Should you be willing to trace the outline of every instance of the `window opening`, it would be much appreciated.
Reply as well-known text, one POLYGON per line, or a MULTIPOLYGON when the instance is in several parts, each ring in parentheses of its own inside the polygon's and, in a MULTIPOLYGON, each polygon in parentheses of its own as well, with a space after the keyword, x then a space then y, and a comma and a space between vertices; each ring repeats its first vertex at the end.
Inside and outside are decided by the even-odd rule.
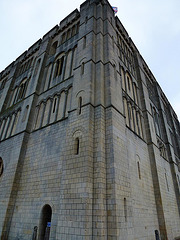
POLYGON ((75 141, 75 155, 78 155, 79 154, 79 150, 80 144, 79 138, 76 138, 75 141))
POLYGON ((84 73, 84 62, 82 62, 81 67, 81 75, 85 74, 84 73))
POLYGON ((138 160, 137 164, 138 170, 138 174, 140 180, 141 178, 141 177, 140 164, 138 160))
POLYGON ((79 116, 81 114, 82 110, 82 97, 79 97, 79 116))
POLYGON ((4 167, 3 166, 3 161, 1 157, 0 159, 0 178, 2 176, 3 172, 4 168, 3 170, 4 167))
POLYGON ((56 108, 57 98, 55 98, 54 103, 53 109, 53 113, 54 113, 56 108))

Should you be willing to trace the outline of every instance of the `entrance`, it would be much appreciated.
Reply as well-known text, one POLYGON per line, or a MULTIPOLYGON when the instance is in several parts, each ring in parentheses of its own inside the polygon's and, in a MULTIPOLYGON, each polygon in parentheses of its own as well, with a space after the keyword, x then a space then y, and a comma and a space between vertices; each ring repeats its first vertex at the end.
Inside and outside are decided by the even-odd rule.
POLYGON ((52 209, 50 206, 51 205, 45 205, 42 210, 41 216, 41 220, 39 230, 39 240, 49 240, 50 234, 51 223, 52 209))

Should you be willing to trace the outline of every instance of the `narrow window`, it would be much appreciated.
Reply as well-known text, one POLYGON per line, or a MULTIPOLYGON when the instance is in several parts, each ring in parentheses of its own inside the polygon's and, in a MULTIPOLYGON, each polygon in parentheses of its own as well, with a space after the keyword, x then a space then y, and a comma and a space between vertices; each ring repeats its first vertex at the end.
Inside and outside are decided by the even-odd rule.
POLYGON ((138 173, 139 179, 141 179, 141 175, 140 166, 139 160, 137 163, 138 173))
POLYGON ((76 138, 75 141, 75 155, 78 155, 79 154, 79 150, 80 144, 79 138, 76 138))
POLYGON ((0 178, 2 176, 3 172, 3 161, 1 157, 0 159, 0 178))
POLYGON ((61 59, 60 63, 59 76, 62 74, 63 65, 64 61, 64 55, 61 59))
POLYGON ((75 24, 72 28, 72 36, 71 34, 72 38, 76 33, 76 27, 75 24))
POLYGON ((84 62, 82 62, 81 67, 81 75, 85 74, 84 73, 84 62))
POLYGON ((82 110, 82 97, 79 97, 79 116, 81 114, 82 110))
POLYGON ((85 24, 87 24, 88 19, 87 15, 85 19, 85 24))
POLYGON ((25 111, 24 110, 24 115, 22 121, 23 123, 26 119, 29 107, 29 105, 27 105, 25 111))
POLYGON ((58 42, 56 42, 58 41, 54 42, 50 49, 50 56, 54 55, 56 52, 56 50, 58 42))
POLYGON ((124 199, 124 212, 125 222, 127 222, 127 201, 125 197, 124 199))
POLYGON ((86 36, 84 36, 83 41, 83 49, 86 48, 86 36))
POLYGON ((130 80, 128 76, 127 77, 128 86, 129 92, 130 90, 130 80))
POLYGON ((67 32, 67 40, 70 39, 71 35, 71 31, 70 28, 67 32))
POLYGON ((62 73, 63 66, 64 60, 64 55, 61 59, 57 59, 56 64, 55 77, 60 76, 62 73))
POLYGON ((169 186, 167 177, 167 173, 165 171, 165 176, 167 188, 168 192, 169 190, 169 186))
POLYGON ((57 98, 55 98, 53 108, 53 113, 54 113, 56 108, 57 98))
POLYGON ((61 43, 62 45, 66 40, 66 33, 63 33, 61 43))

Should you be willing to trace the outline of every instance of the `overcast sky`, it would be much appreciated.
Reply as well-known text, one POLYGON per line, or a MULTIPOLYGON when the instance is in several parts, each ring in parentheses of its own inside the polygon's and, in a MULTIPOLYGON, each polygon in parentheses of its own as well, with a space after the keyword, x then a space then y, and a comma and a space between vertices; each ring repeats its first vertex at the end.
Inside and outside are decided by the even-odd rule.
MULTIPOLYGON (((118 13, 117 15, 124 26, 154 75, 162 88, 178 116, 180 121, 180 76, 179 72, 180 68, 179 64, 180 62, 180 0, 110 0, 110 5, 118 7, 118 13)), ((0 72, 20 55, 47 32, 71 12, 75 9, 79 7, 83 0, 0 0, 0 72)))

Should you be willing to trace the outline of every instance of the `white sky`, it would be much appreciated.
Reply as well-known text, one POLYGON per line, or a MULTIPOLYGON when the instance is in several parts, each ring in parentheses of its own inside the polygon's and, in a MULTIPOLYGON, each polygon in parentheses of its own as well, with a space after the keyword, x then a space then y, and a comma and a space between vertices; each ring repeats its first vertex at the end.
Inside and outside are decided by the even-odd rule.
MULTIPOLYGON (((180 121, 180 77, 179 72, 180 68, 179 64, 180 54, 180 0, 109 0, 110 4, 117 7, 119 11, 117 15, 124 26, 143 57, 162 88, 164 92, 178 116, 180 121)), ((0 0, 0 72, 26 50, 71 12, 80 6, 84 0, 0 0)))

